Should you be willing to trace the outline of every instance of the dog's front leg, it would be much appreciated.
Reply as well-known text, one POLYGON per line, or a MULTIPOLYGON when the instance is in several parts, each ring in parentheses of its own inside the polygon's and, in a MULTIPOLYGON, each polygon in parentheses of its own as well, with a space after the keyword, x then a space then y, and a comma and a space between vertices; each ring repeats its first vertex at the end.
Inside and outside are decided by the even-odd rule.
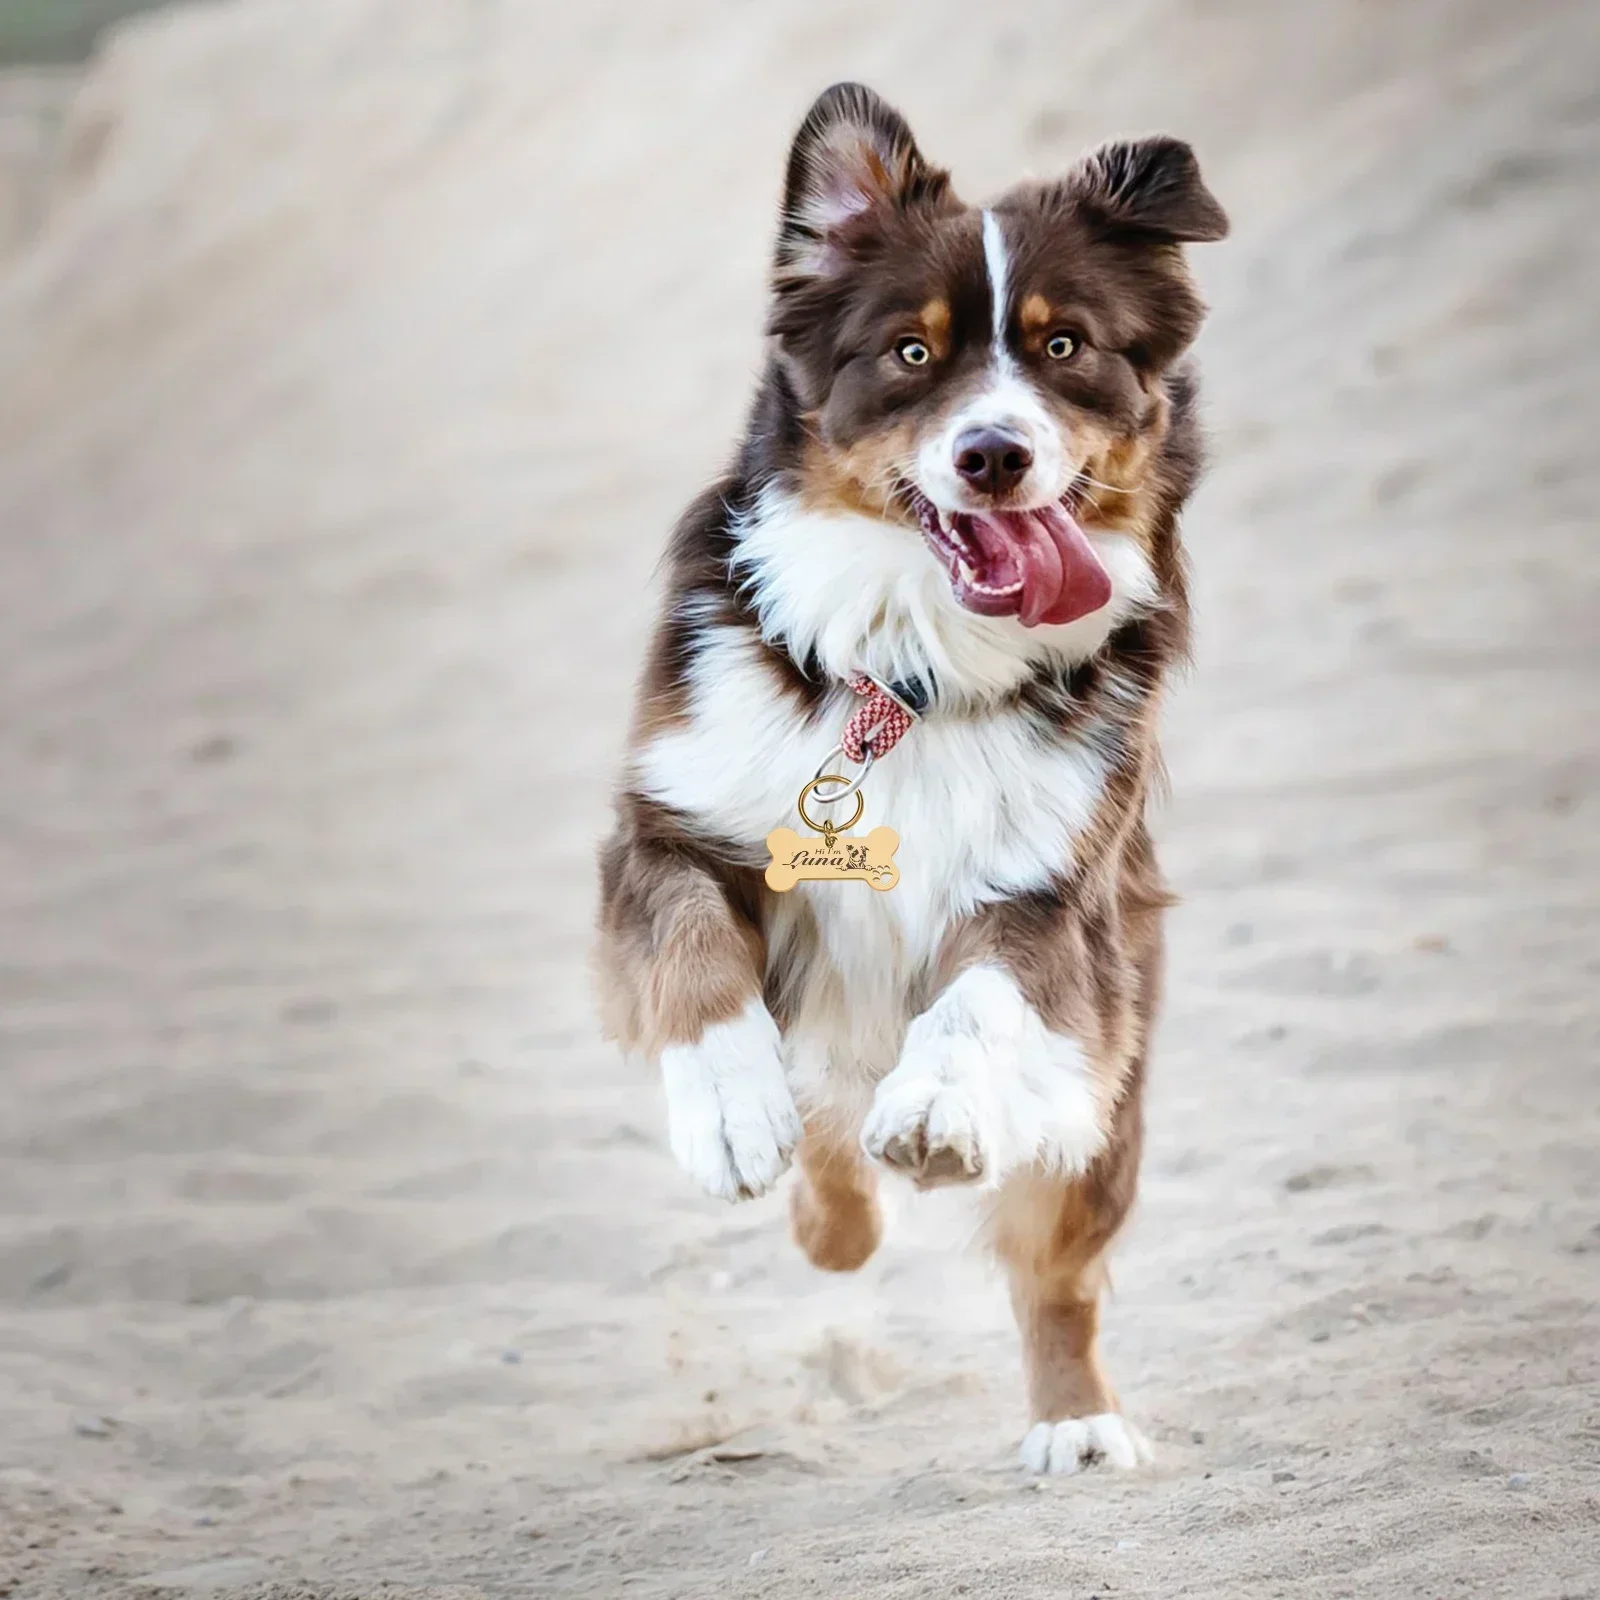
POLYGON ((1105 1144, 1106 1130, 1100 1088, 1079 1042, 1049 1029, 1005 965, 985 962, 961 972, 910 1025, 897 1066, 878 1086, 862 1132, 862 1146, 871 1157, 910 1176, 921 1187, 971 1181, 994 1187, 1019 1169, 1038 1167, 1065 1177, 1083 1172, 1105 1144))
POLYGON ((769 1191, 787 1169, 803 1128, 786 1076, 778 1030, 761 997, 762 944, 758 931, 726 881, 706 864, 623 825, 603 855, 599 964, 609 1030, 625 1044, 659 1061, 666 1096, 669 1140, 676 1159, 706 1191, 731 1202, 769 1191))
POLYGON ((730 1201, 752 1198, 769 1191, 787 1169, 802 1132, 801 1120, 785 1076, 778 1030, 760 997, 752 997, 734 1019, 709 1024, 694 1042, 669 1046, 662 1051, 660 1064, 666 1096, 670 1145, 679 1163, 708 1193, 730 1201))

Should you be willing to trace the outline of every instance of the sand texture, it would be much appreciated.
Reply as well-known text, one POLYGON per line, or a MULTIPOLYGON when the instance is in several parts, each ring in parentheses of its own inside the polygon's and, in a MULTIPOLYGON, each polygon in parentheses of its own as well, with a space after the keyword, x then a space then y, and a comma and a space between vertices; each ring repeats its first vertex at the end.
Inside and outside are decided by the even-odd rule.
POLYGON ((117 30, 74 88, 21 72, 0 86, 0 1594, 16 1597, 992 1597, 1586 1597, 1600 1594, 1600 292, 1600 9, 1585 3, 1217 3, 552 5, 490 0, 244 0, 150 15, 117 30), (1031 1484, 1013 1463, 1026 1417, 1004 1286, 974 1249, 969 1201, 895 1195, 889 1244, 856 1279, 816 1275, 788 1242, 782 1196, 732 1209, 697 1195, 667 1155, 658 1089, 597 1039, 585 971, 593 860, 665 529, 730 448, 758 358, 763 272, 787 136, 816 89, 845 75, 879 86, 974 199, 1109 134, 1165 127, 1192 137, 1237 232, 1197 258, 1215 314, 1202 343, 1216 463, 1185 525, 1196 574, 1198 659, 1171 708, 1163 854, 1178 891, 1144 1192, 1119 1256, 1106 1353, 1126 1405, 1159 1449, 1153 1472, 1031 1484))

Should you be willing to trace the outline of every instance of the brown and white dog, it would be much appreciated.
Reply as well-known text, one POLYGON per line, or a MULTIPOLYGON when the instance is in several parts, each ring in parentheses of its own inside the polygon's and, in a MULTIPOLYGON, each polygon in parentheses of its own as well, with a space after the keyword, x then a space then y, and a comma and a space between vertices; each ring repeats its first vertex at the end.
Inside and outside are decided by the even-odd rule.
POLYGON ((1021 1453, 1032 1471, 1070 1472, 1093 1460, 1132 1467, 1147 1453, 1100 1368, 1095 1345, 1106 1252, 1136 1192, 1144 1062, 1158 995, 1165 893, 1145 821, 1163 680, 1185 652, 1188 602, 1176 519, 1200 469, 1195 378, 1181 360, 1204 315, 1180 248, 1227 232, 1188 146, 1165 136, 1103 146, 1055 181, 1023 183, 983 210, 967 207, 920 153, 904 120, 867 88, 831 87, 806 116, 790 155, 772 283, 770 353, 734 465, 688 509, 670 541, 665 608, 642 677, 612 836, 602 849, 601 984, 609 1029, 661 1065, 673 1153, 708 1192, 733 1200, 767 1192, 797 1157, 791 1214, 798 1243, 819 1268, 857 1269, 880 1239, 876 1171, 983 1188, 992 1243, 1009 1270, 1034 1419, 1021 1453), (901 883, 891 894, 835 881, 775 894, 763 882, 766 834, 794 819, 796 793, 838 741, 858 672, 897 687, 924 715, 865 785, 872 818, 899 832, 901 883))

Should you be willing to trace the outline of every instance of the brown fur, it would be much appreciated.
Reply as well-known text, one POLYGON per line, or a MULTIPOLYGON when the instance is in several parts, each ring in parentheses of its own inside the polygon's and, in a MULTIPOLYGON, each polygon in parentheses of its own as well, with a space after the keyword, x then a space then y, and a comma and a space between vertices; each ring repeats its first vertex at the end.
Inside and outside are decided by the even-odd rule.
POLYGON ((838 1129, 810 1127, 797 1152, 798 1171, 790 1195, 792 1227, 797 1242, 813 1265, 823 1270, 839 1272, 858 1270, 874 1252, 882 1235, 882 1219, 876 1196, 876 1180, 853 1137, 844 1137, 838 1129))
POLYGON ((712 865, 654 806, 637 799, 628 804, 601 856, 602 900, 599 972, 602 1015, 608 1034, 628 1048, 655 1058, 669 1044, 696 1042, 710 1025, 733 1018, 761 988, 765 944, 754 908, 754 886, 712 865))

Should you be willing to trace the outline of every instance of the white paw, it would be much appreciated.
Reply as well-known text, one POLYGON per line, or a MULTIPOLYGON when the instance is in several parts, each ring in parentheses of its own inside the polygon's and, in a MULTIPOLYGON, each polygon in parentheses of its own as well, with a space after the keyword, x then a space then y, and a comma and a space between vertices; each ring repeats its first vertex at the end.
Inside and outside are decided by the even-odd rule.
POLYGON ((1154 1455, 1146 1439, 1118 1413, 1102 1413, 1097 1415, 1036 1424, 1024 1438, 1019 1452, 1023 1467, 1034 1474, 1071 1475, 1086 1467, 1102 1462, 1116 1469, 1129 1470, 1150 1463, 1154 1455))
POLYGON ((769 1191, 788 1167, 802 1132, 802 1123, 784 1074, 780 1037, 771 1016, 759 1000, 752 1000, 738 1018, 709 1027, 696 1045, 667 1047, 660 1059, 666 1096, 670 1147, 679 1163, 709 1194, 731 1201, 752 1198, 769 1191))
MULTIPOLYGON (((862 1129, 861 1145, 869 1156, 913 1178, 920 1188, 982 1179, 990 1162, 987 1150, 992 1141, 991 1115, 971 1075, 950 1062, 936 1063, 906 1061, 880 1084, 862 1129)), ((975 1050, 974 1040, 950 1042, 975 1050)))
POLYGON ((1104 1143, 1091 1069, 1076 1041, 1048 1030, 1007 971, 981 965, 962 973, 908 1029, 899 1064, 879 1085, 863 1128, 862 1145, 870 1156, 910 1175, 921 1187, 972 1180, 994 1185, 1014 1170, 1036 1164, 1065 1175, 1084 1171, 1104 1143))

